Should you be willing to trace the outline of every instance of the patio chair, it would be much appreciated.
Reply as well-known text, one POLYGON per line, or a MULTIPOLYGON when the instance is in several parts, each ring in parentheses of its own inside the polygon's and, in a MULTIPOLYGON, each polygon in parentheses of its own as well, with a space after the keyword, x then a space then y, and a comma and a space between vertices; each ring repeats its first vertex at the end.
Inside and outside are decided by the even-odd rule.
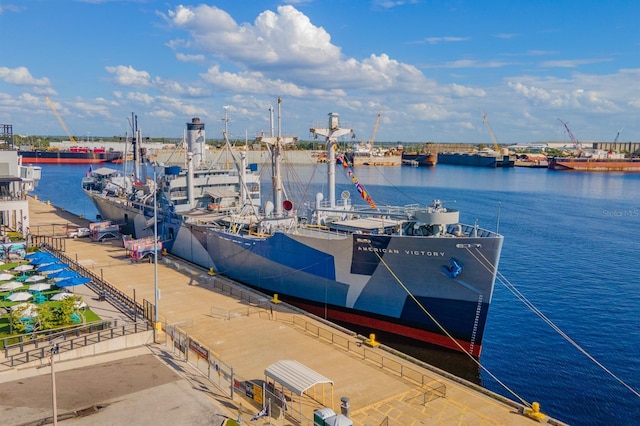
POLYGON ((34 329, 34 322, 32 318, 24 317, 26 318, 21 318, 20 321, 24 324, 25 330, 25 332, 29 333, 33 331, 34 329))
POLYGON ((47 298, 44 294, 37 292, 34 297, 34 302, 37 304, 41 304, 48 300, 47 298))

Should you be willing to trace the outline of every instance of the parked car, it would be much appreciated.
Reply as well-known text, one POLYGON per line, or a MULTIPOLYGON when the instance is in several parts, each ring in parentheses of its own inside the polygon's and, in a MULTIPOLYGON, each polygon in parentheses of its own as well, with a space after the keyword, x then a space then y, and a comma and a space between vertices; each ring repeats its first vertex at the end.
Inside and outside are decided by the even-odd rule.
POLYGON ((78 238, 87 237, 91 235, 91 230, 88 228, 79 228, 75 230, 71 230, 67 232, 67 237, 72 238, 78 238))

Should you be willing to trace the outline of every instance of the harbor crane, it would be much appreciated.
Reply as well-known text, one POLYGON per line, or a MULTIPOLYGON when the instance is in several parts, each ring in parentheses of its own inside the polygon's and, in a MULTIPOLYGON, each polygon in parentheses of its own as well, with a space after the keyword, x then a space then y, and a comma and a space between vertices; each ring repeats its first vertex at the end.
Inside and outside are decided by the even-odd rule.
POLYGON ((369 142, 369 151, 371 155, 373 152, 373 145, 376 133, 377 133, 378 126, 380 121, 381 113, 382 112, 378 112, 374 125, 371 136, 369 142))
POLYGON ((490 125, 486 114, 481 110, 482 115, 484 124, 485 124, 488 130, 493 143, 493 147, 496 152, 500 152, 500 148, 497 142, 496 138, 490 125))
POLYGON ((558 118, 558 119, 564 126, 571 141, 573 145, 576 150, 581 150, 581 145, 575 137, 571 131, 568 126, 568 122, 565 122, 558 118))
POLYGON ((56 117, 58 121, 65 131, 70 140, 71 143, 75 143, 76 141, 74 137, 71 134, 66 124, 58 112, 54 104, 47 95, 46 100, 48 104, 48 105, 51 109, 56 117))
POLYGON ((619 138, 620 135, 623 129, 622 127, 621 129, 619 129, 613 142, 616 143, 618 142, 619 138))

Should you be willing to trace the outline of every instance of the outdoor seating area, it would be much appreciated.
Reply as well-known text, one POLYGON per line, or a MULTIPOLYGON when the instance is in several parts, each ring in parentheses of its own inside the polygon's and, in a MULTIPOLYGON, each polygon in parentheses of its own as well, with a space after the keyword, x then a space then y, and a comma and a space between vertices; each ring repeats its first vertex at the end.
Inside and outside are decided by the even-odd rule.
POLYGON ((87 283, 91 280, 80 275, 54 255, 46 252, 40 251, 25 255, 24 259, 19 259, 13 262, 0 265, 0 336, 10 336, 20 332, 29 333, 45 327, 44 322, 45 318, 41 318, 40 312, 45 316, 47 321, 51 321, 51 312, 62 307, 66 300, 73 298, 73 303, 66 303, 66 316, 68 324, 62 325, 79 324, 96 320, 89 312, 87 303, 73 293, 73 287, 87 283), (42 309, 47 310, 47 316, 43 313, 42 309), (22 327, 15 327, 21 323, 22 327))

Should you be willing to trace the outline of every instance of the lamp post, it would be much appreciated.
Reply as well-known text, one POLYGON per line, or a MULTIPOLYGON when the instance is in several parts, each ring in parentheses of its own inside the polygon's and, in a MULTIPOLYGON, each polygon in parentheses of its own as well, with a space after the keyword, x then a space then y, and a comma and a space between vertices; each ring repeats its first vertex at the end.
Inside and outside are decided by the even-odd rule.
POLYGON ((53 425, 56 426, 57 424, 57 412, 56 389, 55 379, 54 362, 54 355, 59 354, 59 347, 57 343, 49 349, 50 355, 51 374, 52 392, 53 417, 53 425))
POLYGON ((158 271, 157 267, 158 259, 157 257, 158 253, 158 243, 157 245, 158 237, 157 210, 157 187, 156 189, 157 179, 156 173, 154 170, 154 184, 153 188, 154 192, 154 199, 153 197, 154 205, 154 306, 154 331, 156 338, 160 330, 158 307, 159 296, 158 281, 158 271))

